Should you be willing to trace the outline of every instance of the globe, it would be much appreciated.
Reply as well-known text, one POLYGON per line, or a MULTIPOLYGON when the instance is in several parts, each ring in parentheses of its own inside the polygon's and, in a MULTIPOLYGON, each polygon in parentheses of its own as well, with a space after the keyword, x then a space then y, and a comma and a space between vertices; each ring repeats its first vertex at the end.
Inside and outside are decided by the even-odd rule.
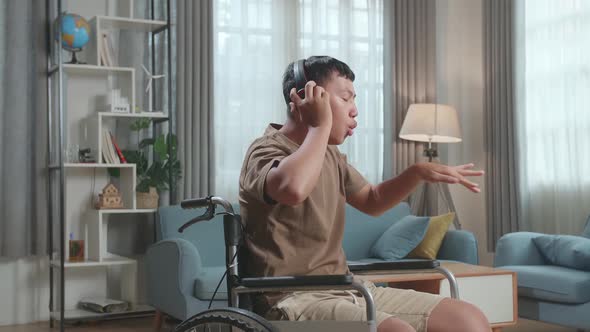
POLYGON ((84 46, 88 43, 90 35, 90 26, 86 20, 79 15, 71 13, 63 13, 56 22, 56 24, 60 24, 56 30, 56 40, 59 41, 59 34, 61 34, 62 42, 62 47, 67 50, 73 52, 72 61, 69 63, 79 63, 76 58, 76 52, 81 51, 84 46))

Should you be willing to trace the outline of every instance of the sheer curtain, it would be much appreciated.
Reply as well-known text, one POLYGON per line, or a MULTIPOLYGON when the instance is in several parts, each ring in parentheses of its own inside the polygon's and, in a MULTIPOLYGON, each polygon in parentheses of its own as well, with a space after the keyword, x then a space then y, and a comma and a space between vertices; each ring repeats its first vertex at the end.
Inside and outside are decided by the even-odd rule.
POLYGON ((590 210, 590 177, 588 171, 590 160, 588 144, 590 137, 590 46, 587 39, 590 34, 590 2, 575 0, 554 1, 550 0, 527 0, 517 7, 516 17, 518 30, 517 39, 517 101, 522 164, 521 169, 522 220, 524 229, 548 233, 580 234, 590 210))
POLYGON ((339 149, 347 154, 351 163, 371 182, 378 182, 382 179, 383 152, 383 0, 319 0, 251 0, 247 1, 231 0, 215 0, 214 55, 215 80, 214 87, 215 172, 215 194, 237 201, 237 194, 239 174, 244 155, 251 142, 262 134, 269 122, 282 123, 286 118, 286 106, 282 97, 281 84, 282 75, 288 63, 300 58, 315 55, 329 55, 347 63, 356 74, 355 86, 359 111, 358 120, 359 124, 354 135, 339 149))

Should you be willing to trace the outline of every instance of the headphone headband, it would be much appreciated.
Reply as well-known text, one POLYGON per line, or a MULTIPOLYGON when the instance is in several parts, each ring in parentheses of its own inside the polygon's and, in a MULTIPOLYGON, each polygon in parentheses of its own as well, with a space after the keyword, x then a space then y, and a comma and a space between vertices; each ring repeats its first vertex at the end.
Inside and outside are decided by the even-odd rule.
POLYGON ((301 59, 294 62, 293 68, 294 72, 295 87, 298 95, 302 98, 304 98, 304 89, 307 82, 307 78, 305 72, 305 59, 301 59))

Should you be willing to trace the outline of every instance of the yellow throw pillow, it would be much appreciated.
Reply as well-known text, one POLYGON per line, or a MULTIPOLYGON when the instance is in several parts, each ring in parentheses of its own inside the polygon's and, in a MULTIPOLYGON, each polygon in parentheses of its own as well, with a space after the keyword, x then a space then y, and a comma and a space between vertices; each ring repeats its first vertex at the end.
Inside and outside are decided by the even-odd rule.
POLYGON ((447 230, 454 219, 456 213, 452 212, 443 215, 431 217, 430 222, 425 235, 421 243, 412 251, 408 254, 407 258, 415 258, 436 259, 439 250, 447 230))

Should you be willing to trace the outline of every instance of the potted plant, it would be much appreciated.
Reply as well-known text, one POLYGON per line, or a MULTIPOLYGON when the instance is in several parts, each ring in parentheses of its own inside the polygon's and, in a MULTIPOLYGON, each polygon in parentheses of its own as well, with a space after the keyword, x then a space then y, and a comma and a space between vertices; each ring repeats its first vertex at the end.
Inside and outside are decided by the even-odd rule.
POLYGON ((174 183, 181 178, 181 170, 180 163, 176 156, 177 148, 177 140, 175 135, 171 134, 161 134, 154 138, 147 138, 140 140, 140 132, 150 126, 151 119, 147 118, 142 118, 133 122, 130 127, 131 131, 137 132, 137 136, 138 146, 136 150, 123 150, 122 152, 127 162, 136 164, 137 182, 136 190, 137 202, 137 208, 157 208, 158 204, 159 193, 169 190, 172 181, 174 183), (153 147, 154 159, 151 163, 148 160, 150 147, 153 147))

